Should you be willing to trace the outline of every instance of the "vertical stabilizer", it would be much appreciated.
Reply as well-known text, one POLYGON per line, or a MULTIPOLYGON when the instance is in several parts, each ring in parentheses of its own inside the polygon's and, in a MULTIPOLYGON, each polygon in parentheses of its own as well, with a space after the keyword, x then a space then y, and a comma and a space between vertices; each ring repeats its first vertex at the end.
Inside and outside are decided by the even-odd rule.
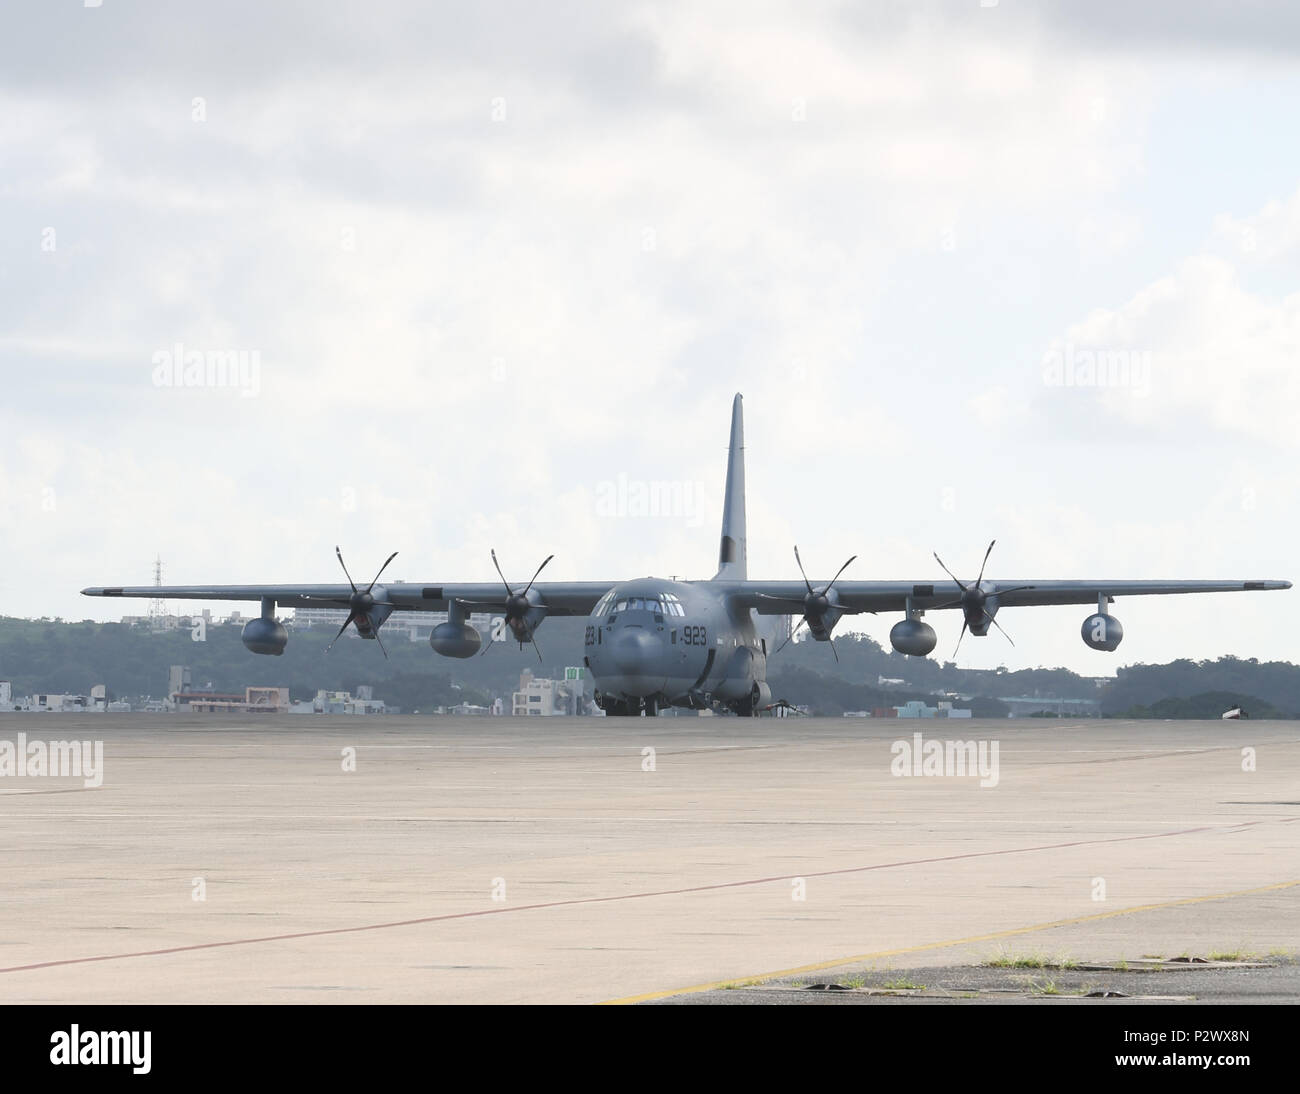
POLYGON ((734 399, 733 406, 719 557, 719 567, 715 579, 735 579, 742 580, 747 579, 745 478, 742 394, 737 393, 734 399))

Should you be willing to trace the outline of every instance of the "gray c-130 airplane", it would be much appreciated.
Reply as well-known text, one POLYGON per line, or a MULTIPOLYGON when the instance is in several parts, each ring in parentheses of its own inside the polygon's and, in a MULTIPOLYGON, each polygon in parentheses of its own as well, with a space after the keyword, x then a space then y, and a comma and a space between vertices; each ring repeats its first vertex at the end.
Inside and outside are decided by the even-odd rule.
POLYGON ((548 556, 525 587, 509 584, 491 552, 501 583, 377 583, 397 552, 393 552, 368 587, 358 588, 335 548, 349 584, 93 587, 82 590, 85 596, 260 601, 262 614, 245 625, 241 640, 253 654, 280 655, 289 635, 275 615, 276 607, 343 608, 349 612, 334 641, 352 624, 363 639, 378 640, 382 624, 395 609, 448 613, 448 620, 432 629, 430 645, 441 656, 467 658, 487 649, 469 619, 472 614, 497 613, 522 650, 548 616, 587 616, 584 663, 594 684, 596 701, 608 716, 656 715, 665 705, 701 709, 720 704, 741 715, 753 715, 770 705, 766 641, 757 635, 754 615, 799 615, 816 641, 831 644, 834 625, 846 614, 903 612, 889 634, 895 651, 921 657, 935 649, 937 634, 922 618, 927 611, 959 608, 964 618, 958 649, 967 632, 983 638, 1003 607, 1096 604, 1081 628, 1083 641, 1092 649, 1113 652, 1123 638, 1123 628, 1107 607, 1118 596, 1290 589, 1290 581, 994 580, 983 577, 992 542, 975 581, 961 581, 935 556, 951 581, 840 581, 849 559, 831 581, 809 581, 795 547, 800 580, 752 581, 747 575, 745 486, 742 396, 736 394, 733 404, 718 571, 710 581, 678 581, 648 577, 629 581, 537 582, 548 556))

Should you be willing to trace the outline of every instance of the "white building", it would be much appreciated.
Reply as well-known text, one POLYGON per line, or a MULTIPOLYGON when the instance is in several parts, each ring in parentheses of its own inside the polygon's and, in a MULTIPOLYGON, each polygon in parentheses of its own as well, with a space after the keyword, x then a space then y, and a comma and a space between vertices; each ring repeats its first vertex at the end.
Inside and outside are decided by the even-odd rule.
MULTIPOLYGON (((382 626, 380 634, 384 637, 404 635, 412 642, 427 641, 431 630, 448 619, 447 612, 402 611, 398 610, 391 613, 382 626)), ((307 629, 318 626, 336 629, 342 626, 348 615, 347 608, 297 608, 294 613, 292 622, 295 629, 307 629)), ((477 614, 469 616, 469 621, 486 641, 490 635, 493 617, 489 614, 477 614)), ((358 632, 350 627, 344 636, 358 637, 358 632)))
POLYGON ((363 695, 353 696, 347 691, 318 690, 309 710, 306 704, 294 704, 288 708, 290 713, 314 713, 356 715, 396 714, 401 712, 394 708, 389 708, 382 699, 372 699, 373 690, 369 685, 358 688, 363 695))
POLYGON ((531 716, 584 715, 588 713, 589 704, 586 693, 586 671, 583 667, 567 666, 563 680, 534 678, 530 670, 525 669, 521 674, 519 690, 513 693, 511 713, 515 716, 531 716))

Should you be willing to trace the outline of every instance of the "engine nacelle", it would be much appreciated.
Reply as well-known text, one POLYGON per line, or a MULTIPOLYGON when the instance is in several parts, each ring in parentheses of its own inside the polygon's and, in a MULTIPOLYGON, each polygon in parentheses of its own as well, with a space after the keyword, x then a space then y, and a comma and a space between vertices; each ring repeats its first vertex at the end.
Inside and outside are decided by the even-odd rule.
POLYGON ((286 629, 280 622, 272 618, 260 618, 251 620, 242 628, 241 639, 247 649, 255 654, 281 656, 287 644, 288 636, 286 629))
POLYGON ((481 643, 481 636, 475 628, 467 623, 456 623, 448 621, 438 625, 431 630, 429 642, 432 648, 436 653, 442 656, 465 659, 473 656, 480 651, 481 643))
POLYGON ((1095 613, 1086 618, 1081 627, 1081 635, 1085 644, 1094 650, 1112 652, 1119 646, 1123 637, 1123 628, 1118 619, 1108 614, 1095 613))
POLYGON ((904 619, 895 624, 891 629, 889 637, 893 648, 898 652, 913 656, 926 656, 934 650, 937 642, 936 632, 931 626, 918 619, 904 619))

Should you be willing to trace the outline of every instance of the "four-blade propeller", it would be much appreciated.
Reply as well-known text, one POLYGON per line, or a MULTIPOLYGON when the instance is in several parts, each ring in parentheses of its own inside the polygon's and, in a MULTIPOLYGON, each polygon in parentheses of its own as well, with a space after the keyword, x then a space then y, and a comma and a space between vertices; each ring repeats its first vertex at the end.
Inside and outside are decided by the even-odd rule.
MULTIPOLYGON (((531 642, 541 663, 543 659, 532 632, 526 626, 526 614, 534 606, 528 599, 528 594, 537 578, 548 563, 553 559, 554 555, 549 555, 543 560, 526 586, 517 593, 505 578, 497 559, 494 548, 491 552, 492 560, 506 590, 505 625, 510 628, 521 645, 525 637, 531 642)), ((487 643, 482 654, 486 654, 492 643, 487 643)))
MULTIPOLYGON (((383 564, 369 585, 363 590, 359 590, 350 575, 344 562, 339 548, 336 544, 336 554, 352 589, 349 599, 349 613, 339 631, 326 649, 327 654, 350 624, 356 623, 358 632, 361 633, 360 620, 366 617, 376 604, 372 591, 379 578, 399 552, 393 552, 383 564)), ((374 636, 387 660, 388 655, 379 636, 377 627, 374 627, 374 636)))
POLYGON ((934 557, 941 567, 961 590, 961 595, 955 600, 936 606, 934 611, 960 605, 963 612, 963 627, 953 654, 954 659, 968 628, 980 625, 985 619, 999 630, 1014 647, 1014 642, 987 608, 987 601, 998 596, 1033 587, 1022 586, 1006 589, 995 588, 991 591, 985 591, 982 586, 983 574, 996 540, 989 543, 976 581, 968 585, 955 576, 934 552, 934 557))
MULTIPOLYGON (((807 590, 806 595, 800 600, 760 594, 763 599, 776 600, 801 607, 803 613, 800 622, 792 629, 790 634, 775 652, 779 653, 790 642, 801 627, 807 623, 812 630, 815 624, 820 625, 822 620, 832 611, 843 611, 848 610, 831 600, 830 593, 835 583, 849 565, 856 559, 856 555, 850 557, 840 568, 832 579, 822 588, 814 589, 806 574, 796 545, 793 551, 807 590)), ((827 631, 827 640, 838 663, 839 659, 833 640, 827 631)))

